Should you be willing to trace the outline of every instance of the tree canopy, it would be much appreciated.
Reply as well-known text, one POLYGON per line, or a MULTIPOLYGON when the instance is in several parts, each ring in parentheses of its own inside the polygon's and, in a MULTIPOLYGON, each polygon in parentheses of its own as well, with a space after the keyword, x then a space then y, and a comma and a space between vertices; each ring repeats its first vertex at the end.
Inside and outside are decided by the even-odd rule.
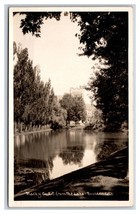
POLYGON ((47 20, 49 17, 50 19, 55 18, 56 20, 60 20, 60 18, 61 12, 22 12, 18 11, 20 12, 14 12, 13 15, 20 14, 20 15, 24 15, 25 17, 22 19, 21 20, 20 28, 22 29, 23 34, 29 33, 33 33, 31 34, 37 36, 35 37, 40 37, 41 35, 41 25, 44 24, 44 20, 47 20))
POLYGON ((83 98, 80 96, 74 96, 74 97, 70 94, 64 94, 64 95, 60 101, 61 106, 67 111, 67 122, 74 121, 76 122, 82 120, 83 122, 86 118, 86 114, 85 105, 83 98))

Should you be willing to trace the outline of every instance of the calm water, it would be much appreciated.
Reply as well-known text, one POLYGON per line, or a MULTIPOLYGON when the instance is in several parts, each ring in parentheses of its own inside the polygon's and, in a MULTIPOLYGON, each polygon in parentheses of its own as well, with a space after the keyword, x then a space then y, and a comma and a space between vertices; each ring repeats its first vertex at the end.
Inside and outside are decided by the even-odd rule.
POLYGON ((52 132, 40 132, 31 134, 21 135, 15 136, 14 143, 14 155, 15 163, 14 167, 15 179, 15 192, 19 191, 30 186, 41 183, 44 181, 58 177, 67 173, 86 166, 99 161, 110 155, 111 153, 120 149, 124 147, 128 144, 128 139, 126 134, 122 133, 93 133, 89 131, 77 130, 69 130, 71 131, 52 132))

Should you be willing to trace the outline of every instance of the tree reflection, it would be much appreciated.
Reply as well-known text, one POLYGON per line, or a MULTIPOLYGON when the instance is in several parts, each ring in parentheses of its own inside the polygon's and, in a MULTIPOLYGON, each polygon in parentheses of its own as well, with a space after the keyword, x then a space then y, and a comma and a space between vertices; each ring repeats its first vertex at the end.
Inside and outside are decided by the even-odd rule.
POLYGON ((123 141, 118 143, 118 141, 110 139, 111 140, 107 139, 109 140, 104 140, 97 144, 96 143, 95 149, 96 157, 97 161, 99 161, 103 160, 111 155, 111 153, 112 153, 121 149, 126 146, 127 146, 128 142, 127 141, 123 141))
POLYGON ((43 160, 33 159, 25 160, 27 161, 23 160, 17 162, 16 157, 14 159, 14 182, 15 184, 14 189, 15 193, 16 193, 27 188, 31 187, 31 186, 40 184, 50 179, 50 174, 53 168, 53 160, 50 156, 49 159, 47 161, 43 160))
POLYGON ((84 154, 84 147, 82 146, 75 146, 71 147, 67 147, 67 150, 65 150, 58 155, 62 158, 63 162, 65 165, 70 164, 80 164, 83 158, 84 154))

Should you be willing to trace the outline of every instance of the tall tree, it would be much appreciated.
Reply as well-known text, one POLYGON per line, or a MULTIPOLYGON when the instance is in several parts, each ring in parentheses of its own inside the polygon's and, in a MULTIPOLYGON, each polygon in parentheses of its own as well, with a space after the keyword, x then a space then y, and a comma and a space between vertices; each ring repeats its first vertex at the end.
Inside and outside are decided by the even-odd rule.
POLYGON ((29 107, 32 102, 32 96, 34 88, 34 80, 35 78, 33 69, 32 62, 28 57, 28 52, 27 48, 17 52, 17 62, 14 67, 14 120, 17 122, 23 122, 28 116, 28 112, 30 109, 29 107))
POLYGON ((94 60, 98 58, 100 62, 104 58, 104 64, 108 68, 102 68, 99 73, 94 71, 94 76, 90 80, 88 89, 93 92, 93 98, 96 102, 96 106, 102 111, 106 130, 118 130, 121 126, 124 121, 128 122, 128 13, 126 12, 79 12, 77 13, 71 13, 71 18, 73 21, 77 21, 81 28, 80 30, 81 32, 78 36, 80 40, 80 43, 84 44, 83 51, 83 55, 92 56, 94 60))

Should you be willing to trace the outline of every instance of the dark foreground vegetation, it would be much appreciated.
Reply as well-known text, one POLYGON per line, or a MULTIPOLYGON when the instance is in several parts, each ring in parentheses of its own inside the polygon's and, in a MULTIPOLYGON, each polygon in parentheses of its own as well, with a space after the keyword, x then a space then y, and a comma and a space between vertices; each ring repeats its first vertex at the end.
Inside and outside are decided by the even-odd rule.
POLYGON ((62 200, 129 200, 129 182, 127 172, 128 174, 128 147, 126 147, 114 153, 104 160, 67 174, 55 179, 45 182, 44 183, 27 189, 15 194, 15 200, 62 200))

